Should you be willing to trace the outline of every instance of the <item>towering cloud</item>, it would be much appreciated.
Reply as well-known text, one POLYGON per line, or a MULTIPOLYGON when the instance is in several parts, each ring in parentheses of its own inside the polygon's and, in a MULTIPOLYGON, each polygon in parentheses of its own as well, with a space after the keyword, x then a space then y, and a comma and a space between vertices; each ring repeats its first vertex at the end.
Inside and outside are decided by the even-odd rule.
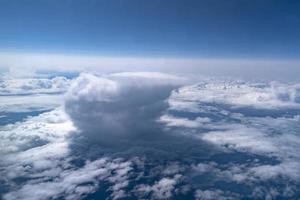
POLYGON ((83 73, 75 80, 66 96, 65 109, 74 123, 80 131, 89 137, 95 139, 104 140, 113 136, 120 138, 125 138, 138 135, 142 133, 152 134, 154 127, 156 127, 156 120, 166 107, 165 99, 167 98, 172 90, 183 83, 184 79, 176 76, 160 73, 137 72, 133 73, 119 73, 101 77, 90 74, 83 73))

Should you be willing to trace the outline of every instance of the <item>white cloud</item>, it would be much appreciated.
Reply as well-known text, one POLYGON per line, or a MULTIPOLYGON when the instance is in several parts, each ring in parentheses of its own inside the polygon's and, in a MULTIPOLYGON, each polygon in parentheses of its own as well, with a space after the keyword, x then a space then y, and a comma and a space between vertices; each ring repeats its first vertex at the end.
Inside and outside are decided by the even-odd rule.
POLYGON ((151 186, 147 185, 141 185, 137 186, 136 190, 141 196, 145 196, 151 193, 152 200, 153 199, 168 199, 172 197, 175 189, 175 186, 180 182, 181 176, 180 174, 176 174, 173 178, 163 178, 151 186))
POLYGON ((71 162, 76 158, 70 147, 71 139, 71 134, 75 129, 70 121, 61 108, 58 109, 29 118, 23 122, 7 125, 1 128, 1 142, 0 149, 1 158, 0 167, 2 175, 0 181, 6 185, 9 189, 2 197, 7 200, 15 200, 20 199, 24 200, 61 198, 68 199, 81 199, 86 195, 95 192, 100 183, 109 182, 110 186, 109 190, 112 191, 111 197, 116 199, 126 194, 124 189, 129 183, 129 175, 132 169, 130 160, 118 159, 114 159, 107 157, 99 157, 95 160, 89 162, 89 158, 82 158, 85 162, 81 167, 71 162), (18 179, 25 179, 19 182, 18 179))
POLYGON ((205 124, 211 121, 209 118, 205 117, 204 118, 198 117, 194 120, 190 120, 187 118, 182 118, 174 117, 170 115, 164 115, 160 117, 159 121, 166 124, 166 126, 175 127, 181 127, 194 128, 198 128, 204 126, 204 124, 205 124))
POLYGON ((249 173, 253 174, 253 175, 262 180, 275 179, 279 177, 288 177, 297 181, 300 177, 300 165, 299 161, 286 161, 282 163, 277 165, 262 165, 253 167, 249 169, 249 173))
POLYGON ((129 133, 132 135, 143 132, 153 125, 155 127, 154 123, 166 106, 164 100, 168 97, 171 90, 179 86, 185 80, 179 77, 158 73, 140 73, 122 73, 109 75, 104 77, 100 77, 89 74, 82 74, 75 80, 66 96, 65 109, 70 116, 74 123, 83 133, 93 137, 93 138, 102 140, 115 134, 121 137, 129 133))
POLYGON ((128 178, 129 174, 133 168, 131 167, 132 163, 127 161, 123 162, 118 164, 113 167, 114 173, 114 175, 109 177, 108 178, 107 180, 113 184, 113 185, 108 189, 112 191, 112 195, 111 195, 113 199, 119 199, 127 196, 125 190, 129 184, 128 178))
POLYGON ((53 109, 63 104, 63 93, 67 90, 69 86, 71 81, 63 77, 55 77, 51 79, 39 78, 18 78, 18 79, 6 76, 1 78, 0 85, 0 97, 1 95, 0 104, 0 112, 26 112, 44 110, 48 110, 53 109))
POLYGON ((64 113, 61 108, 57 109, 47 113, 44 113, 38 116, 30 118, 23 122, 19 123, 6 125, 1 127, 0 132, 1 132, 0 137, 0 152, 2 155, 4 154, 22 151, 26 152, 25 150, 45 143, 54 141, 61 140, 67 136, 70 131, 74 130, 72 123, 64 113))
POLYGON ((112 182, 113 197, 120 193, 121 189, 127 184, 121 184, 127 181, 127 174, 131 169, 128 164, 128 162, 123 162, 120 160, 111 160, 106 158, 102 158, 91 162, 87 161, 83 167, 79 168, 73 167, 71 166, 62 168, 58 166, 54 166, 59 169, 58 173, 49 177, 49 174, 43 174, 45 177, 36 177, 36 179, 30 180, 20 188, 12 191, 4 195, 4 199, 9 200, 13 200, 22 199, 26 200, 41 199, 50 199, 62 197, 65 199, 81 199, 86 195, 95 191, 101 182, 108 181, 112 182))
POLYGON ((276 144, 274 144, 272 139, 267 135, 263 133, 256 129, 244 127, 244 126, 237 127, 237 125, 234 129, 230 129, 225 131, 213 131, 206 133, 201 136, 200 135, 201 139, 211 142, 218 145, 226 146, 226 148, 236 149, 240 151, 262 154, 266 153, 271 154, 278 151, 276 144))
POLYGON ((236 107, 252 107, 264 109, 294 108, 300 108, 300 84, 281 84, 277 83, 263 84, 259 85, 258 83, 253 84, 245 82, 240 82, 218 81, 211 80, 211 81, 189 86, 183 87, 178 90, 173 92, 169 102, 170 106, 176 109, 181 109, 180 104, 185 103, 187 110, 201 111, 201 108, 198 108, 200 103, 210 103, 227 104, 236 107))
POLYGON ((66 91, 70 84, 70 80, 64 77, 55 77, 50 79, 42 78, 16 78, 5 76, 1 78, 0 85, 0 95, 22 95, 47 93, 48 94, 62 93, 66 91))
POLYGON ((21 112, 40 111, 53 109, 59 106, 63 105, 64 101, 63 95, 59 95, 39 94, 35 94, 37 95, 15 96, 9 96, 1 97, 0 100, 0 112, 16 112, 14 113, 21 112))
POLYGON ((289 183, 297 181, 300 177, 299 136, 299 84, 267 83, 259 84, 245 82, 219 81, 212 80, 191 86, 186 86, 174 91, 168 101, 170 106, 168 112, 159 119, 169 127, 177 128, 181 128, 181 132, 186 135, 190 135, 204 141, 208 142, 224 149, 227 154, 234 154, 235 151, 251 155, 262 156, 273 161, 273 163, 263 163, 249 160, 247 164, 242 165, 238 164, 233 165, 199 164, 199 166, 194 168, 198 173, 211 173, 216 175, 216 179, 231 180, 240 183, 246 184, 283 178, 289 183), (181 117, 183 116, 194 116, 189 118, 181 117), (184 114, 177 116, 176 112, 184 114), (198 119, 207 119, 204 122, 198 119))
POLYGON ((196 190, 195 195, 195 199, 200 200, 217 200, 215 199, 222 200, 228 200, 239 199, 236 195, 232 194, 229 192, 227 192, 227 193, 221 190, 216 189, 208 190, 202 190, 198 189, 200 190, 196 190))
MULTIPOLYGON (((300 170, 299 143, 300 139, 298 134, 291 132, 283 126, 275 128, 275 132, 274 134, 273 130, 268 130, 269 127, 274 128, 271 123, 266 123, 263 129, 258 129, 248 128, 240 126, 241 128, 225 131, 209 132, 202 135, 201 139, 208 141, 226 148, 237 150, 241 152, 251 153, 278 159, 281 162, 277 164, 257 165, 249 166, 241 172, 241 177, 235 176, 237 181, 241 181, 250 180, 255 177, 256 179, 263 180, 274 179, 280 177, 285 177, 291 180, 298 180, 300 177, 300 170), (276 133, 278 131, 282 133, 276 133)), ((296 120, 292 125, 288 117, 285 122, 288 123, 293 127, 298 126, 296 120)), ((277 119, 270 119, 271 121, 275 121, 277 119)), ((256 117, 255 122, 259 121, 256 117)), ((280 123, 283 123, 280 117, 280 123)), ((264 117, 262 121, 266 120, 264 117)))

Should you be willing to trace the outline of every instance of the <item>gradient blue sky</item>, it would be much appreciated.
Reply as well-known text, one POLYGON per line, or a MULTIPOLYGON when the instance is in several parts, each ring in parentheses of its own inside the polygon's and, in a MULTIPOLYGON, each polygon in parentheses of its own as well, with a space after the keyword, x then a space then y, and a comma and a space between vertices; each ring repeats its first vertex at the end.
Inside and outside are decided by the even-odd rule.
POLYGON ((158 0, 51 0, 0 0, 0 47, 1 51, 39 52, 93 54, 127 56, 157 56, 227 58, 282 58, 295 59, 300 56, 300 0, 294 0, 158 0))

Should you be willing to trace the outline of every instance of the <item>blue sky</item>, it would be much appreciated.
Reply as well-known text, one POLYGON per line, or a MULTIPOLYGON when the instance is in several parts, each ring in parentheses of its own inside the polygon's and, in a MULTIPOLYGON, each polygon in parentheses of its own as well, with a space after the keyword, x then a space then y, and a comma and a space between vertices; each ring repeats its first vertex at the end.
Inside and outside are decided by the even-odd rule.
POLYGON ((194 0, 153 0, 149 1, 131 0, 43 0, 39 1, 29 0, 0 0, 0 47, 2 52, 9 52, 13 51, 26 52, 96 54, 118 56, 155 56, 221 58, 287 58, 297 59, 300 54, 300 0, 212 0, 208 1, 194 0))

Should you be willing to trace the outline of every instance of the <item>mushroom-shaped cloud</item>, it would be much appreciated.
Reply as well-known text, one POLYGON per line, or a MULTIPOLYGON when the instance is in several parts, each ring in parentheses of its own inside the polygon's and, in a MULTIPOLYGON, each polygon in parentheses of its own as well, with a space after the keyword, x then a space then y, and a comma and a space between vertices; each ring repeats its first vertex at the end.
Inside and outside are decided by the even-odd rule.
POLYGON ((91 74, 83 73, 74 81, 66 95, 65 102, 65 110, 81 133, 89 138, 100 140, 135 137, 147 134, 155 134, 155 129, 159 126, 156 122, 160 115, 167 107, 165 100, 169 96, 171 91, 185 82, 184 78, 168 74, 149 72, 126 72, 102 76, 98 76, 91 74))

